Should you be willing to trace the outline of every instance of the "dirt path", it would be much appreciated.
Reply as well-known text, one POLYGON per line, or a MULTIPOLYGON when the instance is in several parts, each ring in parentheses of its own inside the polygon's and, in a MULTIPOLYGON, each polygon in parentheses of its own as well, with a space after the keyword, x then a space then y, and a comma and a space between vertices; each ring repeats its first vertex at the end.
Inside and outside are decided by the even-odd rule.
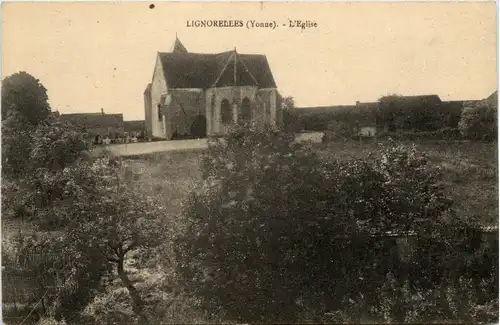
MULTIPOLYGON (((148 154, 158 152, 178 151, 187 150, 201 150, 207 148, 207 139, 196 139, 194 140, 177 140, 167 141, 147 142, 124 144, 117 144, 93 148, 93 154, 98 154, 105 150, 108 150, 115 155, 122 156, 132 156, 148 154)), ((306 141, 321 142, 321 140, 323 133, 319 132, 315 132, 313 133, 302 133, 297 135, 297 141, 306 141)))

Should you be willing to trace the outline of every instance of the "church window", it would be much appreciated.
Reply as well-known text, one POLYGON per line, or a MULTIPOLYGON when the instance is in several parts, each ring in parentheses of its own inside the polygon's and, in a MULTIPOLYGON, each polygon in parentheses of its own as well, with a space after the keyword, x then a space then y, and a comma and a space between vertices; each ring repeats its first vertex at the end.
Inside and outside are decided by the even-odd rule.
POLYGON ((214 93, 211 97, 211 113, 212 119, 215 115, 215 95, 214 93))
POLYGON ((162 108, 165 104, 166 100, 166 95, 162 95, 160 99, 160 103, 157 105, 158 109, 158 120, 161 121, 162 121, 162 108))
POLYGON ((246 97, 242 100, 241 109, 241 114, 243 121, 247 121, 247 122, 251 120, 251 108, 250 99, 247 97, 246 97))
POLYGON ((221 103, 221 122, 227 124, 232 122, 232 110, 229 101, 226 99, 224 99, 221 103))

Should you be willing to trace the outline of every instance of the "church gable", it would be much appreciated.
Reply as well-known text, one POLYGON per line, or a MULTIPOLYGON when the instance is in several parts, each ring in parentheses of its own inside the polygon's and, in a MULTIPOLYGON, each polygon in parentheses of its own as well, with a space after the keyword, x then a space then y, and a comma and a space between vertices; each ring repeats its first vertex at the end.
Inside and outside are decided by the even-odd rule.
POLYGON ((267 59, 265 55, 238 54, 236 50, 214 54, 189 53, 181 42, 176 38, 173 52, 157 54, 162 65, 163 71, 167 86, 170 88, 188 88, 207 89, 215 86, 219 87, 230 86, 257 86, 260 88, 276 88, 276 84, 270 69, 267 59))
POLYGON ((249 71, 245 64, 241 61, 238 54, 234 51, 225 66, 216 80, 213 87, 241 86, 259 86, 258 82, 249 71))
POLYGON ((276 112, 276 84, 265 55, 239 54, 236 50, 214 54, 189 53, 184 45, 176 38, 172 51, 167 53, 158 52, 150 90, 150 103, 146 103, 148 133, 155 137, 160 137, 168 139, 177 139, 192 136, 202 137, 208 134, 218 134, 227 132, 232 124, 237 122, 241 119, 258 122, 268 121, 274 123, 276 112))
POLYGON ((163 66, 161 60, 160 52, 159 54, 158 52, 153 74, 153 78, 151 86, 152 90, 155 88, 157 89, 160 88, 165 91, 167 90, 167 83, 165 77, 163 66))

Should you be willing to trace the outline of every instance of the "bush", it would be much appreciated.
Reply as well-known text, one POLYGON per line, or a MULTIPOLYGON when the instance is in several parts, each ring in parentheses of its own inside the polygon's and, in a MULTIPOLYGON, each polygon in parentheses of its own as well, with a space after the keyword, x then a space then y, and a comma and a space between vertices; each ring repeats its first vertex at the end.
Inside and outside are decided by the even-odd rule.
POLYGON ((458 129, 446 127, 435 131, 414 131, 416 130, 408 131, 382 132, 377 134, 377 138, 390 138, 394 140, 403 141, 410 141, 433 140, 446 140, 450 141, 455 140, 462 140, 464 139, 462 135, 458 129))
MULTIPOLYGON (((179 284, 201 300, 202 307, 216 315, 224 315, 229 320, 249 322, 297 322, 307 316, 319 321, 326 312, 342 315, 342 319, 357 322, 364 318, 404 321, 408 310, 400 304, 401 290, 389 296, 392 306, 384 312, 381 291, 393 282, 400 285, 419 261, 407 261, 401 257, 398 238, 387 233, 404 236, 410 233, 423 238, 439 238, 454 218, 450 203, 438 185, 439 176, 427 168, 425 159, 412 148, 393 146, 381 149, 381 158, 364 161, 322 161, 309 148, 293 143, 293 136, 274 130, 237 129, 220 140, 211 144, 203 165, 204 189, 192 196, 186 205, 185 224, 175 242, 179 284)), ((440 272, 447 272, 443 265, 440 272)), ((428 290, 421 285, 420 290, 428 290)))
POLYGON ((459 124, 459 128, 463 136, 469 139, 476 140, 489 140, 489 141, 497 139, 497 108, 495 104, 491 105, 485 102, 481 102, 473 107, 468 107, 463 110, 459 124))

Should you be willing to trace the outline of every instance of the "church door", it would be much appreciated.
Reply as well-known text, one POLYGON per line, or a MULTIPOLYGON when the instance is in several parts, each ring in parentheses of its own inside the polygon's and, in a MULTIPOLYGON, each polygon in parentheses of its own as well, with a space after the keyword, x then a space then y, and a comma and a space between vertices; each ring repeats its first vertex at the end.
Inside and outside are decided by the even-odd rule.
POLYGON ((198 115, 193 122, 191 126, 190 131, 191 135, 195 137, 196 138, 205 138, 207 134, 207 124, 206 117, 203 115, 198 115))

